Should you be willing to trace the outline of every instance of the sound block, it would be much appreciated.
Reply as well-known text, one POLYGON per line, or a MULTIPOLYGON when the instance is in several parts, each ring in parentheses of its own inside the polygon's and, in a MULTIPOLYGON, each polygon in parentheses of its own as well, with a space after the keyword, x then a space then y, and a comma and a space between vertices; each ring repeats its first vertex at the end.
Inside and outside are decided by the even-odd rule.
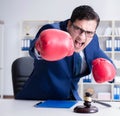
POLYGON ((77 106, 74 108, 74 112, 79 113, 94 113, 98 112, 98 108, 95 106, 85 107, 87 106, 77 106))

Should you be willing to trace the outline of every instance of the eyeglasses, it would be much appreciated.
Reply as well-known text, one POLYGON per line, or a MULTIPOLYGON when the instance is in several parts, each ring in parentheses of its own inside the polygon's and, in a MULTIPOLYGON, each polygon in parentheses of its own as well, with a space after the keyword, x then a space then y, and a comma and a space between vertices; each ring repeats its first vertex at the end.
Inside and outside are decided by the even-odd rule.
POLYGON ((80 35, 80 34, 85 33, 85 36, 90 38, 94 36, 95 32, 90 31, 86 31, 83 29, 73 24, 71 25, 73 26, 75 33, 76 33, 80 35))

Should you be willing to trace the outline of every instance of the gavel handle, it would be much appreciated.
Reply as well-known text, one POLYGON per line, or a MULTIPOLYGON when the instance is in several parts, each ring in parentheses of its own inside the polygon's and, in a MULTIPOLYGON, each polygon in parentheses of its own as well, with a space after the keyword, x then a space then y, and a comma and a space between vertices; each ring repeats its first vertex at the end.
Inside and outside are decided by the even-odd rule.
POLYGON ((91 100, 95 103, 98 103, 107 107, 113 107, 109 104, 105 103, 95 100, 91 100))

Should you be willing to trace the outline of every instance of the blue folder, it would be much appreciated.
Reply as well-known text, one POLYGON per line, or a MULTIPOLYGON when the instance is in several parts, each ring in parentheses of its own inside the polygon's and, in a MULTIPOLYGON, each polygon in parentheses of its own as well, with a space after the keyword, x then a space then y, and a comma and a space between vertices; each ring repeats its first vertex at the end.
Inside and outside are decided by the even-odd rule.
POLYGON ((77 101, 69 100, 45 100, 47 101, 40 102, 36 104, 35 103, 35 107, 39 108, 40 107, 54 108, 70 108, 71 107, 77 103, 77 101))

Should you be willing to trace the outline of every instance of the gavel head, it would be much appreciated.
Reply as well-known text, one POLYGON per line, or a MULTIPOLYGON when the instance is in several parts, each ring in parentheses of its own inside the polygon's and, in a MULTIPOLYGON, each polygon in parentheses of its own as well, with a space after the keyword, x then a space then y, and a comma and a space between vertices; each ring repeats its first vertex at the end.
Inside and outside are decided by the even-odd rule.
POLYGON ((89 107, 91 106, 92 99, 91 96, 93 95, 88 92, 86 92, 84 98, 84 106, 89 107))

